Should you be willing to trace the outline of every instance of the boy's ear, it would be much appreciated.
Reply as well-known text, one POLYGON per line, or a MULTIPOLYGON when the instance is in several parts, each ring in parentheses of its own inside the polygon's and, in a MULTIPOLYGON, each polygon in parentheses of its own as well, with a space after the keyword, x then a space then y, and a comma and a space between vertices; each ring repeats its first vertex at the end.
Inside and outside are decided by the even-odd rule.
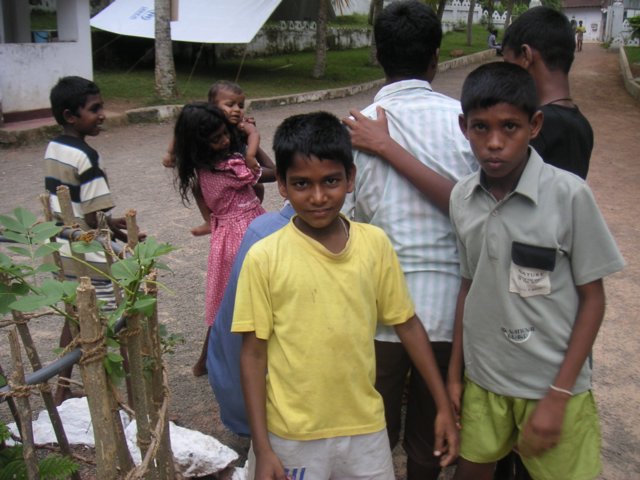
POLYGON ((356 167, 354 163, 348 175, 347 176, 347 193, 352 193, 355 187, 356 167))
POLYGON ((458 119, 459 122, 459 126, 463 134, 468 141, 466 119, 464 115, 465 114, 459 114, 458 119))
POLYGON ((278 185, 278 189, 280 194, 283 198, 288 199, 288 197, 286 187, 286 179, 283 179, 280 175, 276 174, 276 180, 278 185))
POLYGON ((66 124, 74 125, 78 117, 69 109, 65 109, 63 112, 63 118, 66 124))
POLYGON ((539 110, 535 112, 530 121, 531 132, 530 135, 530 139, 533 139, 537 137, 542 127, 544 119, 543 111, 539 110))
POLYGON ((520 62, 521 66, 527 70, 530 68, 533 63, 535 52, 528 44, 522 44, 521 49, 520 62))

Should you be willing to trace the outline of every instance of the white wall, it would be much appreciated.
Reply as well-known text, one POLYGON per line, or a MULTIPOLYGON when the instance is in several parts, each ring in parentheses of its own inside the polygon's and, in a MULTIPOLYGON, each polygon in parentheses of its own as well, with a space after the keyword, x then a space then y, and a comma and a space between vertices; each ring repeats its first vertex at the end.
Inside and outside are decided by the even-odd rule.
POLYGON ((49 108, 49 91, 61 76, 78 75, 89 79, 93 78, 91 43, 89 20, 89 0, 58 0, 58 35, 63 41, 51 43, 0 43, 0 95, 4 114, 49 108))
POLYGON ((603 18, 601 10, 591 7, 589 8, 578 8, 564 9, 564 13, 570 20, 575 17, 576 22, 582 21, 587 30, 583 37, 583 42, 594 42, 601 41, 603 30, 603 18))

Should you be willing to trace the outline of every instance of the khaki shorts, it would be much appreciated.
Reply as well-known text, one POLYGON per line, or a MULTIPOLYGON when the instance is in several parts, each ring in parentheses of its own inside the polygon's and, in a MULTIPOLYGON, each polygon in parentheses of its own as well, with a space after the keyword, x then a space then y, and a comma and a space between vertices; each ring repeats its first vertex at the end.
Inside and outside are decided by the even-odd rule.
MULTIPOLYGON (((517 445, 526 422, 537 405, 537 400, 515 398, 495 394, 466 379, 462 405, 462 422, 460 456, 466 460, 476 463, 493 463, 505 456, 517 445)), ((601 469, 600 452, 601 441, 598 414, 592 392, 588 391, 574 396, 567 402, 561 439, 557 446, 537 457, 522 457, 522 461, 532 477, 537 480, 584 480, 596 478, 601 469)))
MULTIPOLYGON (((280 460, 290 480, 391 480, 395 479, 390 449, 386 429, 370 434, 337 437, 325 439, 302 441, 288 440, 269 433, 269 437, 272 448, 280 460)), ((256 459, 251 445, 248 456, 248 479, 255 479, 255 466, 256 459)))

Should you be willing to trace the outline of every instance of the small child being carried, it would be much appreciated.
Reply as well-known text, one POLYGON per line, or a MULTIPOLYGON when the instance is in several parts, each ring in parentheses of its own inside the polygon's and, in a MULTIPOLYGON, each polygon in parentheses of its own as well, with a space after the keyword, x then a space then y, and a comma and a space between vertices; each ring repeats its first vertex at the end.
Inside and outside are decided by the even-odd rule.
MULTIPOLYGON (((244 155, 247 165, 252 169, 257 168, 261 165, 271 169, 275 167, 273 161, 259 146, 260 137, 255 125, 254 117, 244 117, 245 103, 245 95, 241 87, 236 83, 224 80, 219 80, 212 84, 208 93, 208 103, 220 109, 225 115, 231 126, 229 133, 235 137, 240 153, 244 155)), ((193 194, 199 209, 204 219, 204 223, 191 229, 191 233, 195 236, 211 234, 211 226, 209 222, 209 211, 196 184, 193 194)), ((168 150, 162 161, 163 167, 174 168, 176 163, 175 142, 175 137, 169 145, 168 150)), ((264 198, 264 186, 256 183, 253 187, 261 203, 264 198)), ((265 175, 262 181, 272 181, 275 179, 265 175)))
MULTIPOLYGON (((239 152, 241 148, 232 132, 233 127, 222 110, 203 102, 186 105, 178 117, 175 128, 175 166, 180 194, 184 202, 188 202, 190 194, 196 191, 200 192, 202 202, 209 213, 211 231, 210 252, 208 262, 205 317, 208 328, 201 356, 193 368, 194 375, 198 376, 206 374, 206 350, 209 332, 224 292, 233 261, 245 231, 252 220, 265 212, 252 186, 264 177, 273 178, 273 171, 266 167, 262 169, 255 160, 249 161, 239 152)), ((250 144, 258 131, 248 129, 248 140, 250 144)))

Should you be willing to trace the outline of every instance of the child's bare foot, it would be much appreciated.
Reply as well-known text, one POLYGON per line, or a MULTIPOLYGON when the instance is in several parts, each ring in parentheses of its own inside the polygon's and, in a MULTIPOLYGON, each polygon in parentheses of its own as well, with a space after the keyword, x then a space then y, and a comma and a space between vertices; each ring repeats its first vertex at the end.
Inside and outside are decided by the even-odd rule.
POLYGON ((195 377, 199 377, 207 374, 207 370, 206 365, 204 361, 199 360, 193 367, 192 370, 193 374, 195 377))
POLYGON ((191 234, 194 236, 200 236, 209 235, 211 232, 211 225, 206 222, 201 225, 193 228, 191 230, 191 234))
POLYGON ((162 159, 162 165, 167 168, 175 168, 176 164, 176 161, 175 154, 167 153, 162 159))

